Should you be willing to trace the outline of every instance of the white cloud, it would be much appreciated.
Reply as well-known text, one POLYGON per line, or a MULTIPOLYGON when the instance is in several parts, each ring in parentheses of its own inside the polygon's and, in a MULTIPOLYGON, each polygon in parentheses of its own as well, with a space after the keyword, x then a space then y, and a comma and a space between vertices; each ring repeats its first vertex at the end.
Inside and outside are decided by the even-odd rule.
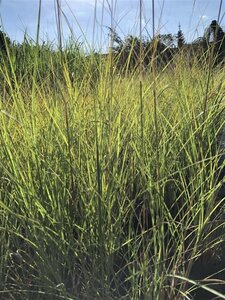
POLYGON ((200 19, 201 21, 208 20, 210 18, 206 15, 200 15, 200 19))

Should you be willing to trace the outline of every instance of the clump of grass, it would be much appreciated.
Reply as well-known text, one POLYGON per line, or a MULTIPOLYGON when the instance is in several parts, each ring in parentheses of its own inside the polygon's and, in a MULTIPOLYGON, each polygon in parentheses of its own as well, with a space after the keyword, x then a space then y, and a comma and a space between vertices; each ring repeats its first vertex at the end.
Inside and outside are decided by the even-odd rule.
MULTIPOLYGON (((221 183, 217 182, 219 153, 217 146, 217 137, 223 125, 224 93, 223 69, 212 69, 213 80, 207 81, 203 67, 196 61, 191 65, 187 65, 181 53, 175 58, 173 66, 169 65, 160 71, 140 73, 138 69, 131 75, 114 72, 112 68, 112 57, 106 58, 95 55, 85 56, 80 48, 70 46, 58 52, 52 50, 47 46, 41 47, 29 43, 21 45, 24 56, 19 61, 15 51, 7 50, 7 58, 1 66, 0 75, 4 80, 2 84, 3 98, 0 109, 0 178, 0 226, 1 236, 0 259, 0 299, 191 299, 199 285, 217 295, 222 294, 222 290, 207 286, 207 281, 200 282, 213 274, 206 269, 221 262, 224 249, 223 220, 217 216, 223 213, 223 199, 218 199, 217 194, 221 183), (197 265, 206 268, 205 274, 196 274, 197 265), (155 137, 157 117, 157 140, 155 137), (31 64, 35 56, 35 65, 31 64), (152 94, 153 87, 157 93, 152 94)), ((222 267, 214 270, 214 279, 224 279, 222 267)))

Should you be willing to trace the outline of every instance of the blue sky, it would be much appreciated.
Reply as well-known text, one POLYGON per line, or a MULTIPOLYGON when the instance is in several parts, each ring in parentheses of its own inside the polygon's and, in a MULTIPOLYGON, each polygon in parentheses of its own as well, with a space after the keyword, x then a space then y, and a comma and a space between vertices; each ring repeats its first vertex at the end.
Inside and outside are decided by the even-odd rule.
MULTIPOLYGON (((76 38, 83 40, 85 36, 89 43, 93 43, 99 47, 105 48, 108 42, 107 28, 110 24, 109 3, 113 2, 114 6, 114 24, 117 31, 121 36, 138 33, 139 29, 138 20, 138 6, 139 0, 58 0, 61 1, 62 10, 68 20, 63 19, 63 31, 65 39, 70 35, 71 30, 76 38), (96 21, 95 31, 93 28, 95 5, 96 3, 96 21)), ((187 40, 190 41, 202 35, 205 27, 209 25, 212 19, 217 19, 221 0, 155 0, 155 10, 157 30, 161 33, 169 33, 176 34, 179 22, 187 40)), ((37 17, 39 0, 0 0, 0 12, 4 29, 12 40, 22 41, 25 30, 31 37, 35 37, 37 25, 37 17)), ((55 11, 55 0, 42 0, 41 31, 41 39, 45 40, 47 39, 57 42, 57 35, 55 11)), ((152 13, 151 0, 143 0, 144 9, 143 30, 144 35, 152 35, 152 21, 151 17, 152 13)), ((223 2, 221 13, 221 24, 225 26, 225 18, 222 17, 225 12, 225 5, 223 2)))

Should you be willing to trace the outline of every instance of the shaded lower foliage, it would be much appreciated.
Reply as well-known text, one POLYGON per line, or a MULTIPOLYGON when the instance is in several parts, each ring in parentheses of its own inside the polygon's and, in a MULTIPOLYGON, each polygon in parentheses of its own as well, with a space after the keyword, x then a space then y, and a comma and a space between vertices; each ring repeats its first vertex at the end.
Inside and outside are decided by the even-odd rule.
MULTIPOLYGON (((215 206, 216 208, 211 217, 208 223, 208 227, 204 235, 210 234, 209 235, 207 248, 204 249, 204 244, 202 253, 194 262, 190 274, 190 278, 194 280, 201 285, 205 285, 219 293, 225 295, 225 237, 224 233, 225 225, 224 223, 225 219, 224 207, 225 187, 224 183, 225 173, 225 169, 224 165, 225 159, 225 126, 223 126, 218 137, 217 141, 219 152, 219 157, 216 175, 216 182, 219 186, 215 196, 215 206), (210 248, 210 243, 213 247, 210 248)), ((197 285, 193 292, 193 299, 198 300, 208 300, 219 299, 216 295, 202 288, 197 285)))

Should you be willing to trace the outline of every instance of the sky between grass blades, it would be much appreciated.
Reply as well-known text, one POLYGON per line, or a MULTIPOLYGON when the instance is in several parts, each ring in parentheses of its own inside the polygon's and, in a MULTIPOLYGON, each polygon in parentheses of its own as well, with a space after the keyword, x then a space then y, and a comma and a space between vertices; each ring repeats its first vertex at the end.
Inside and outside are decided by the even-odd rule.
MULTIPOLYGON (((66 17, 67 21, 63 17, 63 35, 66 40, 71 34, 71 29, 74 36, 83 41, 84 35, 89 43, 94 41, 95 47, 106 49, 108 44, 108 31, 107 26, 110 26, 111 22, 109 3, 113 2, 114 8, 114 25, 118 33, 122 36, 129 34, 138 34, 138 10, 139 0, 75 0, 59 0, 63 13, 66 17), (96 4, 96 14, 94 38, 93 37, 93 27, 95 6, 96 4)), ((217 19, 220 4, 220 0, 156 0, 155 5, 157 29, 162 33, 169 33, 176 34, 179 22, 187 40, 191 41, 196 38, 203 35, 205 29, 210 23, 212 19, 217 19)), ((4 29, 8 34, 12 40, 22 41, 25 31, 34 39, 37 26, 37 19, 39 0, 1 0, 0 5, 1 16, 4 29)), ((55 0, 42 0, 41 31, 41 40, 57 41, 57 36, 55 6, 55 0)), ((151 17, 152 13, 151 1, 147 0, 143 0, 144 11, 143 28, 143 34, 150 37, 152 33, 152 21, 151 17)), ((222 26, 225 24, 224 16, 225 10, 225 6, 223 2, 220 18, 222 26)))

